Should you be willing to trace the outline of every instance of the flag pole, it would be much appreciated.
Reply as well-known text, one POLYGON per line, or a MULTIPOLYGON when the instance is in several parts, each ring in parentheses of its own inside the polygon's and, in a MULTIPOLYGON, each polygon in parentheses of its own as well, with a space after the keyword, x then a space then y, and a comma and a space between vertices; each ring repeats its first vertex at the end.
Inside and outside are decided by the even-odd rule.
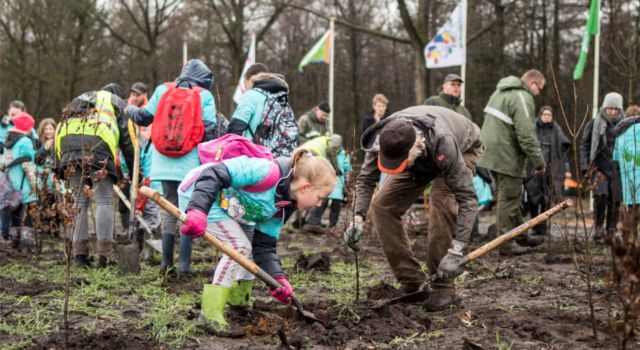
POLYGON ((329 130, 332 135, 333 133, 333 117, 335 109, 334 103, 334 57, 335 49, 334 51, 335 41, 335 26, 334 24, 335 18, 331 16, 330 21, 330 52, 329 75, 329 103, 331 110, 329 114, 329 130))
POLYGON ((255 54, 256 46, 256 37, 255 32, 252 32, 251 35, 251 41, 250 48, 250 52, 254 53, 254 62, 257 62, 257 60, 255 56, 258 56, 255 54))
POLYGON ((187 53, 187 43, 186 38, 183 42, 183 66, 186 65, 187 61, 188 54, 187 53))
POLYGON ((461 88, 461 105, 465 105, 465 93, 466 79, 467 47, 467 0, 462 0, 463 4, 462 3, 463 9, 462 7, 463 15, 463 36, 462 45, 464 45, 464 62, 461 67, 461 77, 463 81, 461 88))
POLYGON ((597 116, 598 111, 599 91, 599 69, 600 37, 600 0, 593 0, 598 1, 597 22, 597 31, 594 40, 595 43, 594 48, 594 65, 593 88, 593 98, 592 117, 595 119, 597 116))

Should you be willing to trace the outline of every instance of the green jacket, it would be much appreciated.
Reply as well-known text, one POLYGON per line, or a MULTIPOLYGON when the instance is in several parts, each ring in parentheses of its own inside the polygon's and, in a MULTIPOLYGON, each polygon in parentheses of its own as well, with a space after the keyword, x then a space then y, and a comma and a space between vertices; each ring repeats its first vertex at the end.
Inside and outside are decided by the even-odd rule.
POLYGON ((516 177, 524 177, 528 158, 535 168, 545 167, 545 164, 535 129, 536 116, 534 99, 530 91, 518 77, 510 76, 500 80, 495 91, 492 95, 484 110, 485 118, 481 131, 481 139, 486 148, 479 161, 478 165, 499 173, 516 177))
POLYGON ((299 145, 301 145, 307 141, 315 137, 319 136, 323 136, 327 134, 328 130, 327 122, 318 120, 315 114, 314 108, 313 108, 302 115, 298 121, 299 133, 299 145))
POLYGON ((423 102, 423 105, 439 106, 450 109, 458 113, 463 115, 471 120, 471 116, 468 110, 461 103, 460 98, 440 92, 439 94, 430 97, 423 102))

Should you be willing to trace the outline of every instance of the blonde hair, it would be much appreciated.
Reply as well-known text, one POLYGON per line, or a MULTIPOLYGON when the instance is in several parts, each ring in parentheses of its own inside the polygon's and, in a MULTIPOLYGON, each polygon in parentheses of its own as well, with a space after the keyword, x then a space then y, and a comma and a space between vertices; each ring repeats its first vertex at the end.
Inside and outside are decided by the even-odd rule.
POLYGON ((372 105, 374 105, 379 102, 383 103, 383 104, 387 105, 389 104, 389 100, 386 97, 386 96, 380 93, 376 94, 375 94, 372 100, 372 105))
POLYGON ((530 71, 525 72, 521 78, 521 80, 525 82, 526 83, 534 82, 538 84, 541 84, 546 80, 544 76, 540 71, 535 69, 528 70, 530 71))
POLYGON ((43 139, 44 135, 44 130, 47 125, 52 125, 55 131, 56 127, 56 123, 54 119, 52 118, 44 118, 39 124, 37 131, 38 138, 42 141, 47 141, 43 139))
POLYGON ((296 181, 302 178, 308 181, 316 188, 334 188, 336 181, 336 172, 328 160, 323 157, 313 155, 310 150, 299 146, 293 153, 291 157, 292 171, 292 181, 296 181))

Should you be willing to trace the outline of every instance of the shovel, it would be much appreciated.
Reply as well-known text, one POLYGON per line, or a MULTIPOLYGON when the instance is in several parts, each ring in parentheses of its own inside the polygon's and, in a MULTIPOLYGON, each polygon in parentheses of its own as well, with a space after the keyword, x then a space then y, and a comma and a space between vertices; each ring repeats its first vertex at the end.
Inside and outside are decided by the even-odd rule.
MULTIPOLYGON (((573 205, 573 201, 568 199, 555 206, 517 227, 487 243, 466 255, 461 261, 460 266, 463 266, 503 245, 505 243, 512 240, 526 232, 531 228, 547 220, 556 214, 573 205)), ((427 285, 436 279, 437 273, 430 276, 428 280, 420 286, 419 290, 415 292, 407 294, 403 296, 392 299, 381 300, 372 307, 375 309, 380 309, 384 306, 399 303, 411 303, 421 301, 428 296, 427 285)))
MULTIPOLYGON (((203 238, 214 245, 217 249, 221 251, 238 263, 248 271, 271 288, 276 289, 282 287, 279 282, 268 274, 257 265, 242 255, 230 246, 217 239, 212 233, 205 232, 203 238)), ((155 191, 148 187, 144 186, 139 189, 140 193, 156 202, 166 211, 177 218, 184 223, 186 219, 186 214, 182 212, 176 207, 155 191)), ((305 310, 299 301, 293 296, 292 303, 300 314, 307 322, 317 322, 324 325, 324 322, 316 317, 313 313, 305 310)))
POLYGON ((136 203, 140 164, 140 155, 139 142, 137 132, 137 127, 133 136, 134 160, 133 168, 131 172, 132 179, 131 186, 129 213, 129 218, 128 239, 130 243, 125 245, 121 245, 117 247, 117 256, 120 273, 125 274, 130 273, 139 274, 140 270, 140 256, 138 244, 134 238, 135 224, 135 208, 131 208, 131 203, 136 203))
MULTIPOLYGON (((138 222, 144 231, 151 237, 153 237, 153 233, 147 223, 140 215, 136 213, 135 218, 138 222)), ((131 206, 130 203, 122 191, 117 185, 113 185, 113 189, 114 191, 129 210, 131 210, 131 206)), ((144 241, 152 248, 158 252, 162 254, 162 247, 161 240, 157 239, 148 239, 144 241)))

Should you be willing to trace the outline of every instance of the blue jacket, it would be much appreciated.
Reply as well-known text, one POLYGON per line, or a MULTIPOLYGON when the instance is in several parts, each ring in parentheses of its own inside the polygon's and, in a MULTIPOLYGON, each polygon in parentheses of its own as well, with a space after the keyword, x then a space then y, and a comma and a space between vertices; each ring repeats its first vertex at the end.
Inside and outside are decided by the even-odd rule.
POLYGON ((338 177, 335 185, 332 192, 328 197, 329 199, 340 200, 344 200, 344 188, 346 180, 346 172, 352 170, 350 157, 346 153, 342 147, 338 153, 337 152, 336 158, 338 166, 341 167, 341 171, 342 175, 338 177))
MULTIPOLYGON (((25 161, 33 163, 36 152, 32 139, 28 136, 10 132, 5 140, 6 149, 2 156, 2 163, 5 167, 15 160, 24 157, 25 161)), ((29 179, 22 167, 22 162, 13 165, 8 168, 8 175, 10 180, 11 186, 14 190, 21 190, 22 194, 22 203, 25 204, 37 200, 37 197, 35 193, 32 194, 32 188, 30 184, 29 179)), ((34 168, 35 171, 35 163, 34 168)))
POLYGON ((615 140, 615 146, 612 159, 618 163, 622 185, 624 204, 629 205, 640 204, 640 116, 631 116, 624 119, 619 123, 615 130, 617 136, 615 140))
MULTIPOLYGON (((200 92, 202 112, 202 118, 207 129, 215 129, 216 119, 216 110, 215 101, 212 94, 208 90, 213 82, 213 74, 205 64, 199 60, 190 60, 184 67, 180 75, 176 80, 179 87, 188 88, 189 84, 196 85, 206 89, 200 92)), ((189 153, 181 157, 173 158, 163 155, 153 148, 151 151, 151 162, 152 166, 148 176, 155 180, 164 180, 181 181, 190 170, 197 167, 201 164, 196 147, 189 153)), ((147 105, 143 108, 139 108, 132 106, 127 106, 127 111, 134 122, 139 125, 146 126, 150 125, 153 121, 158 105, 163 94, 167 91, 167 86, 164 84, 157 86, 147 105)))
POLYGON ((221 163, 214 163, 205 164, 191 171, 180 185, 178 192, 179 196, 179 206, 182 211, 193 209, 208 213, 208 222, 215 222, 233 220, 255 226, 252 244, 254 261, 264 270, 272 276, 283 275, 280 259, 275 251, 281 228, 297 208, 289 193, 291 178, 291 166, 288 158, 280 158, 276 161, 280 171, 280 179, 277 184, 264 192, 252 193, 244 191, 242 187, 249 186, 260 182, 266 177, 272 164, 266 159, 250 158, 241 156, 236 158, 226 160, 221 163), (195 176, 197 180, 188 183, 195 176))

